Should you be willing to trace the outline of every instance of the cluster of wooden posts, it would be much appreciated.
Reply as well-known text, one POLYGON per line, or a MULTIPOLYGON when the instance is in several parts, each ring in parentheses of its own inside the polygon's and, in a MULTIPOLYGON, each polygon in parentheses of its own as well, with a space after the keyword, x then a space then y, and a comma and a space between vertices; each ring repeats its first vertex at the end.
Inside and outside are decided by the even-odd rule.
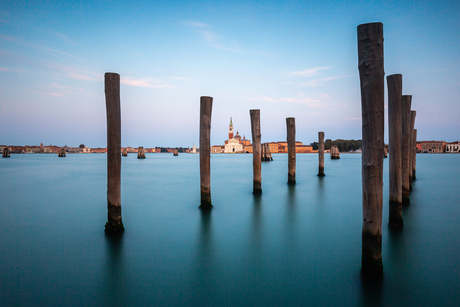
POLYGON ((331 159, 340 159, 340 155, 338 147, 336 145, 332 145, 330 149, 330 153, 331 159))
MULTIPOLYGON (((358 53, 361 94, 362 116, 362 187, 363 198, 362 257, 361 271, 364 276, 375 278, 382 275, 383 269, 381 248, 382 240, 383 167, 384 149, 384 90, 383 23, 371 23, 358 25, 358 53)), ((402 95, 402 80, 401 75, 388 76, 389 106, 390 147, 390 226, 402 227, 402 203, 409 203, 410 178, 415 179, 415 151, 416 133, 414 129, 415 111, 410 111, 412 96, 402 95)), ((120 76, 115 73, 105 73, 105 86, 107 118, 108 212, 107 232, 118 232, 124 230, 121 215, 120 192, 121 137, 120 124, 120 76)), ((206 210, 212 208, 210 180, 210 134, 213 97, 201 96, 200 101, 200 171, 201 209, 206 210)), ((251 126, 253 145, 253 194, 262 194, 261 164, 265 146, 261 146, 260 110, 250 110, 251 126)), ((295 118, 286 117, 288 156, 288 184, 296 184, 295 118)), ((319 132, 319 169, 318 176, 324 176, 324 132, 319 132)), ((333 153, 331 148, 331 159, 333 153)))
MULTIPOLYGON (((384 143, 384 79, 383 26, 382 22, 358 25, 358 52, 362 110, 362 132, 363 136, 362 161, 363 213, 362 246, 362 261, 361 272, 368 277, 375 278, 383 275, 383 267, 381 250, 382 242, 383 171, 384 143)), ((400 74, 387 76, 388 95, 389 133, 389 162, 390 202, 389 227, 399 228, 403 227, 402 210, 402 203, 409 204, 410 182, 415 176, 416 133, 414 129, 415 117, 415 111, 411 111, 411 95, 402 95, 402 78, 400 74)))
POLYGON ((8 147, 4 147, 3 150, 2 156, 3 158, 7 158, 10 157, 10 152, 8 147))
POLYGON ((138 149, 138 153, 137 158, 140 159, 144 159, 146 158, 144 150, 142 146, 141 145, 138 149))
POLYGON ((60 148, 58 153, 58 157, 66 157, 66 153, 64 148, 60 148))
POLYGON ((270 148, 268 143, 264 143, 263 145, 262 143, 262 161, 273 161, 273 159, 271 153, 270 148))

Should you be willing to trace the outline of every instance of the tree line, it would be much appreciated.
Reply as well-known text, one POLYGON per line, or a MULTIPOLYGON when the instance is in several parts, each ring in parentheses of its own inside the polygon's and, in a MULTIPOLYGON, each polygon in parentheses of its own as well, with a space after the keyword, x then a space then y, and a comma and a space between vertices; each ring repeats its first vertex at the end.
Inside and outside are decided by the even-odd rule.
MULTIPOLYGON (((324 143, 324 149, 328 151, 331 147, 333 145, 337 146, 340 152, 345 152, 354 151, 362 148, 362 141, 361 139, 357 140, 352 139, 350 140, 338 139, 336 140, 326 139, 324 143)), ((313 142, 309 144, 313 147, 313 151, 318 149, 318 142, 313 142)))

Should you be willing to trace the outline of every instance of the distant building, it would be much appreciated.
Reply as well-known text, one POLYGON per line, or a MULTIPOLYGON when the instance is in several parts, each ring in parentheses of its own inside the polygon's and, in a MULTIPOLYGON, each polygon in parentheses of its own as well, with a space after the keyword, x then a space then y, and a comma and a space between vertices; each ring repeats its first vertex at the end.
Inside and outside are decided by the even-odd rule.
POLYGON ((215 146, 211 146, 211 153, 223 153, 225 149, 225 146, 219 145, 213 145, 215 146))
POLYGON ((420 143, 421 145, 421 152, 424 153, 441 153, 445 152, 445 144, 447 144, 443 141, 421 141, 417 143, 420 143))
POLYGON ((233 127, 232 118, 230 118, 229 131, 229 139, 225 142, 225 146, 224 153, 240 153, 244 152, 243 149, 243 144, 240 143, 241 137, 238 133, 234 136, 233 133, 233 127))
POLYGON ((445 145, 445 152, 448 153, 459 153, 460 151, 460 141, 455 141, 457 142, 453 142, 447 143, 445 145))
POLYGON ((197 153, 196 147, 194 143, 193 146, 191 153, 197 153))

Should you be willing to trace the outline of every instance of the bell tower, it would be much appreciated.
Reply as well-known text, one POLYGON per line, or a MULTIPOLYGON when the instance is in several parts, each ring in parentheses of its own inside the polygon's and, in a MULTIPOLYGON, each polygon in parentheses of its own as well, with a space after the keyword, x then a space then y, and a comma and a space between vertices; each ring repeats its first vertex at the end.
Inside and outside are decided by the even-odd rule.
POLYGON ((229 131, 229 140, 233 138, 233 130, 232 117, 230 118, 229 131))

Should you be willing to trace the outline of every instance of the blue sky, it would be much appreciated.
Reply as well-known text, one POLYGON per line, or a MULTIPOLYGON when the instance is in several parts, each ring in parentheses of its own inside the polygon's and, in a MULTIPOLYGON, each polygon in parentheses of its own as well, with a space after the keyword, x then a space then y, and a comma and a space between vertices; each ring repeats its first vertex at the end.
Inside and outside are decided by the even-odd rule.
POLYGON ((361 23, 380 22, 384 23, 385 76, 397 73, 403 74, 403 94, 413 95, 412 109, 417 111, 416 126, 420 140, 442 139, 449 141, 460 140, 460 1, 164 1, 71 1, 5 1, 0 2, 0 144, 46 144, 77 146, 82 143, 91 147, 106 147, 106 121, 103 76, 105 72, 117 72, 121 75, 122 146, 190 146, 199 142, 199 96, 214 96, 211 141, 212 145, 223 144, 227 136, 229 118, 233 117, 234 128, 250 139, 249 109, 261 109, 262 141, 286 140, 286 117, 296 117, 297 140, 307 143, 317 141, 317 131, 324 131, 327 138, 361 139, 361 114, 357 51, 356 27, 361 23))

